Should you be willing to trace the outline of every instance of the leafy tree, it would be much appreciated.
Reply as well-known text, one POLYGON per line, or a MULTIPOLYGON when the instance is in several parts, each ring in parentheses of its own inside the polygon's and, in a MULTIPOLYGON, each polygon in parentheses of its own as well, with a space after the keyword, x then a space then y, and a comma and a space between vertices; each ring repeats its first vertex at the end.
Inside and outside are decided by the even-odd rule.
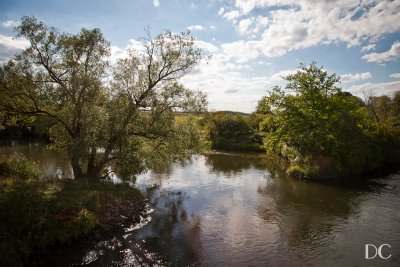
POLYGON ((205 138, 209 143, 210 148, 215 149, 246 151, 262 151, 260 147, 261 142, 261 138, 258 133, 258 124, 255 117, 241 114, 234 114, 226 112, 215 112, 206 114, 203 119, 199 121, 200 126, 204 129, 205 138))
POLYGON ((289 159, 293 165, 307 166, 315 168, 310 172, 314 175, 320 174, 328 176, 357 173, 375 168, 382 164, 384 155, 378 128, 376 124, 369 119, 363 102, 350 94, 342 91, 336 85, 340 80, 335 74, 331 75, 313 63, 307 66, 302 64, 296 74, 286 76, 287 85, 284 90, 279 87, 275 87, 270 94, 260 101, 257 109, 258 113, 263 114, 264 118, 260 125, 260 129, 264 134, 264 145, 268 151, 279 154, 289 159))
POLYGON ((396 91, 391 98, 385 95, 377 97, 373 96, 368 96, 365 100, 370 119, 378 123, 382 131, 383 131, 387 138, 390 138, 392 142, 400 143, 400 91, 396 91))
POLYGON ((177 110, 192 111, 204 110, 206 103, 205 94, 187 89, 179 83, 179 78, 188 73, 202 58, 200 51, 194 47, 194 40, 188 33, 176 34, 166 32, 153 38, 149 36, 143 43, 144 51, 130 51, 128 56, 117 61, 114 65, 110 64, 110 43, 106 41, 99 29, 82 29, 78 34, 68 34, 47 26, 33 17, 23 17, 21 25, 17 28, 18 36, 29 40, 30 46, 5 65, 0 68, 0 108, 7 113, 30 117, 45 116, 52 119, 55 124, 50 130, 50 136, 53 141, 53 147, 65 152, 69 159, 76 179, 100 179, 111 164, 121 175, 128 176, 156 164, 161 163, 175 156, 183 156, 191 149, 196 149, 196 133, 190 124, 183 125, 174 122, 173 112, 177 110))

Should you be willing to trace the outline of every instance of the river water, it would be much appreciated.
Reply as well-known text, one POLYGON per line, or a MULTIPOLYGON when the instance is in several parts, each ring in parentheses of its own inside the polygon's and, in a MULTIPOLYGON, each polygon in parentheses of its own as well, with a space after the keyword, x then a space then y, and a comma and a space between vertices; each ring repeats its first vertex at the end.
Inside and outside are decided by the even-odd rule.
MULTIPOLYGON (((288 178, 280 170, 279 161, 265 156, 252 154, 225 154, 195 155, 187 162, 177 162, 162 172, 149 172, 139 176, 136 185, 146 193, 149 199, 149 215, 143 219, 142 224, 124 228, 123 232, 91 246, 79 248, 75 253, 63 255, 56 261, 59 266, 86 264, 90 266, 400 266, 400 172, 373 177, 350 183, 325 184, 288 178), (378 247, 382 244, 391 245, 382 247, 382 257, 392 256, 387 259, 381 259, 378 254, 374 259, 365 259, 365 244, 372 244, 378 247)), ((38 143, 25 145, 16 144, 1 147, 0 151, 19 151, 31 158, 39 161, 47 176, 68 171, 57 153, 51 152, 38 143)), ((369 245, 369 256, 374 256, 375 250, 369 245)))

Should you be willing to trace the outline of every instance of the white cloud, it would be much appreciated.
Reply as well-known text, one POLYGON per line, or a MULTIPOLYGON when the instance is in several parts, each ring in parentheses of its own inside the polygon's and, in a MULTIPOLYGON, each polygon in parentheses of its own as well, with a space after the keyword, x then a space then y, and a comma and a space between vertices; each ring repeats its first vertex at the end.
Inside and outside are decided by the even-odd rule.
POLYGON ((128 42, 128 43, 124 48, 120 48, 117 46, 112 46, 110 47, 111 51, 111 55, 110 58, 111 62, 115 62, 119 59, 124 58, 128 56, 128 51, 131 50, 135 51, 140 54, 140 53, 144 53, 146 48, 145 47, 141 42, 134 39, 130 39, 128 42))
POLYGON ((239 8, 243 14, 247 14, 251 12, 254 9, 258 7, 263 7, 277 5, 280 3, 278 2, 285 2, 283 1, 278 1, 270 0, 272 1, 262 0, 236 0, 235 5, 235 6, 239 8))
POLYGON ((390 61, 394 60, 400 56, 400 42, 398 41, 394 42, 391 47, 388 51, 380 53, 372 53, 362 56, 362 60, 363 59, 367 60, 367 62, 379 62, 377 63, 383 62, 390 61))
POLYGON ((400 81, 393 81, 395 82, 373 83, 366 83, 359 85, 353 85, 344 91, 348 91, 354 95, 363 98, 365 93, 372 94, 370 95, 377 96, 386 95, 390 95, 397 91, 399 91, 400 85, 400 81))
POLYGON ((233 42, 220 45, 223 51, 229 58, 233 58, 235 59, 237 63, 244 63, 250 60, 258 57, 260 53, 259 52, 257 48, 257 42, 253 41, 236 41, 238 42, 233 42))
POLYGON ((255 21, 255 25, 253 31, 255 33, 256 33, 263 29, 268 25, 270 21, 269 21, 268 17, 258 16, 255 21))
POLYGON ((197 5, 196 4, 192 2, 190 5, 190 6, 192 9, 196 9, 197 7, 197 5))
POLYGON ((372 76, 370 72, 364 72, 362 73, 346 74, 340 75, 341 81, 344 83, 351 83, 359 81, 364 80, 370 79, 372 76))
POLYGON ((160 3, 159 4, 159 0, 153 0, 153 4, 155 7, 159 7, 160 3))
POLYGON ((2 25, 3 27, 8 28, 13 28, 18 26, 19 24, 19 22, 17 21, 9 20, 2 23, 2 25))
POLYGON ((234 10, 233 11, 225 12, 227 13, 223 14, 223 17, 230 21, 236 22, 236 20, 240 15, 240 13, 238 11, 234 10))
POLYGON ((110 54, 111 52, 110 58, 111 62, 116 62, 118 59, 123 58, 127 56, 127 51, 126 49, 122 49, 117 46, 111 46, 110 49, 110 54))
POLYGON ((395 78, 400 78, 400 72, 398 73, 394 73, 390 75, 390 77, 395 78))
POLYGON ((218 12, 218 15, 222 15, 225 11, 225 8, 223 7, 221 7, 218 12))
POLYGON ((249 37, 255 39, 253 38, 257 38, 256 34, 265 29, 267 25, 268 25, 270 21, 269 21, 268 17, 258 16, 257 17, 253 17, 247 18, 241 20, 236 24, 236 28, 239 33, 241 34, 245 34, 250 35, 249 37))
POLYGON ((271 75, 270 80, 272 82, 279 82, 284 80, 283 78, 289 75, 294 74, 299 70, 297 69, 288 69, 286 70, 282 70, 278 72, 271 75))
POLYGON ((206 50, 209 52, 214 53, 218 51, 220 49, 211 43, 200 40, 195 40, 194 42, 195 46, 201 49, 206 50))
POLYGON ((212 25, 208 27, 212 30, 216 29, 216 26, 212 25))
POLYGON ((376 44, 369 44, 367 45, 363 47, 362 47, 361 51, 364 52, 370 51, 375 49, 376 44))
POLYGON ((29 41, 26 40, 21 38, 15 38, 8 36, 7 36, 0 34, 0 63, 3 63, 7 61, 12 58, 15 54, 24 49, 29 45, 29 41))
POLYGON ((204 30, 205 28, 204 26, 200 25, 191 25, 186 28, 189 29, 191 31, 200 30, 204 30))
POLYGON ((246 64, 238 64, 234 62, 226 55, 225 55, 220 48, 220 52, 214 53, 212 58, 208 63, 202 62, 196 67, 194 71, 182 79, 182 83, 189 88, 194 89, 199 89, 208 94, 209 105, 210 109, 219 110, 233 110, 246 112, 250 112, 254 110, 258 101, 265 93, 269 86, 270 82, 268 78, 260 76, 256 77, 252 77, 248 74, 251 73, 251 67, 246 64))
POLYGON ((256 22, 249 26, 247 20, 237 27, 239 33, 257 33, 256 38, 257 42, 255 46, 259 53, 271 57, 283 55, 293 50, 312 47, 317 45, 335 43, 345 43, 348 47, 361 45, 367 41, 371 44, 364 46, 364 52, 374 49, 374 44, 385 34, 399 31, 400 11, 400 1, 383 1, 369 0, 365 1, 351 0, 326 1, 304 0, 236 0, 234 5, 230 11, 221 15, 236 25, 242 16, 246 20, 264 19, 263 26, 256 22), (251 12, 257 9, 258 17, 251 12))
POLYGON ((239 92, 239 89, 228 89, 224 91, 226 92, 225 93, 229 94, 233 94, 239 92))
POLYGON ((249 33, 249 29, 253 22, 253 19, 251 18, 246 19, 240 20, 238 27, 240 33, 243 34, 249 33))

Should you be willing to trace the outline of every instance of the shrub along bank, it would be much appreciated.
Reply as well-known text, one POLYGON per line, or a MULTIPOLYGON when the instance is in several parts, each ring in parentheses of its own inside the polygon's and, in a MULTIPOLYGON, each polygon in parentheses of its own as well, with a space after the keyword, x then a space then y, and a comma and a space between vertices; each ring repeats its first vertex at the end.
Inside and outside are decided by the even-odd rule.
POLYGON ((141 213, 144 209, 144 201, 140 191, 125 184, 116 185, 109 183, 93 183, 86 181, 76 181, 71 179, 57 180, 39 179, 39 169, 36 163, 28 161, 21 155, 16 154, 10 157, 1 157, 0 162, 0 262, 5 266, 21 266, 31 255, 45 254, 50 252, 53 247, 84 237, 96 232, 101 233, 109 231, 126 221, 133 222, 138 221, 141 213))

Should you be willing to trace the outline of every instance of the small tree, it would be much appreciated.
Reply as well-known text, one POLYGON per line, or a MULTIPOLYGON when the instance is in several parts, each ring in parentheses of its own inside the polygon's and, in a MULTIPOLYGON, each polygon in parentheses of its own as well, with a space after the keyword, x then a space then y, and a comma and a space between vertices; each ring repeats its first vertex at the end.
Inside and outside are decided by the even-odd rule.
POLYGON ((21 26, 17 28, 18 36, 28 39, 31 45, 0 69, 0 108, 8 113, 27 116, 45 116, 50 118, 56 123, 50 130, 53 147, 67 153, 76 179, 100 179, 110 164, 122 174, 129 175, 176 156, 180 156, 196 148, 195 130, 188 125, 180 125, 174 122, 173 112, 177 110, 194 111, 204 110, 206 103, 206 99, 204 94, 186 89, 179 82, 179 78, 188 73, 202 58, 200 51, 194 47, 194 40, 188 33, 176 34, 166 32, 153 38, 149 36, 143 42, 144 52, 131 50, 126 58, 121 59, 114 65, 110 67, 110 44, 104 38, 99 29, 83 29, 77 34, 62 33, 32 17, 23 17, 21 26))

